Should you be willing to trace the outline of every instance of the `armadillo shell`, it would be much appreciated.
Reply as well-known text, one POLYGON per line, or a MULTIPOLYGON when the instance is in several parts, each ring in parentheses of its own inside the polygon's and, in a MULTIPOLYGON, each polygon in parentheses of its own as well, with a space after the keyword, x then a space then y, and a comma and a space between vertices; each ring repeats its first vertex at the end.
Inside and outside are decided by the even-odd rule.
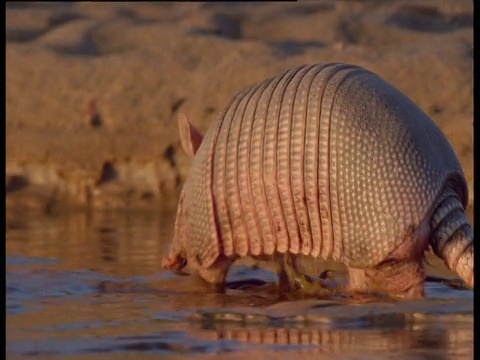
POLYGON ((468 197, 463 173, 451 146, 438 128, 412 101, 391 85, 374 74, 357 66, 343 64, 301 65, 248 88, 236 95, 207 133, 194 159, 185 189, 190 239, 188 252, 207 268, 222 254, 227 256, 264 255, 289 252, 339 260, 348 266, 359 267, 373 266, 383 260, 407 237, 415 230, 429 212, 446 182, 450 180, 460 184, 460 197, 465 205, 468 197))

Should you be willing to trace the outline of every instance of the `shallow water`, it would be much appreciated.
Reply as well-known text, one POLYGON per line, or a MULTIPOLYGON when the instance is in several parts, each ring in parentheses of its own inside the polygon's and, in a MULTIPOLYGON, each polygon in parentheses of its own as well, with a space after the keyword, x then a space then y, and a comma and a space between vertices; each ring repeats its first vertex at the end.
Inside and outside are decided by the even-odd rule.
POLYGON ((37 214, 7 214, 6 251, 6 354, 9 359, 31 358, 106 359, 164 357, 173 359, 192 357, 243 358, 247 356, 270 358, 288 358, 299 355, 305 358, 384 359, 422 358, 434 359, 473 358, 473 291, 455 289, 441 282, 426 282, 427 299, 410 301, 385 298, 349 298, 345 296, 287 296, 278 294, 274 285, 275 277, 270 271, 238 265, 230 271, 228 290, 221 295, 209 291, 194 276, 161 271, 159 264, 172 232, 172 214, 132 213, 78 213, 45 217, 37 214))

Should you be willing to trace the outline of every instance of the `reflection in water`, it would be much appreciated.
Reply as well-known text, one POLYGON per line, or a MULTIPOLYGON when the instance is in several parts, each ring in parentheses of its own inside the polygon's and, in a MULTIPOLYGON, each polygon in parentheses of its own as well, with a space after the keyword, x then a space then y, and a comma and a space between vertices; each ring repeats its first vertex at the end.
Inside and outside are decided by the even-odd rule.
POLYGON ((52 218, 48 217, 29 219, 19 228, 18 221, 15 228, 9 228, 7 223, 7 251, 32 257, 63 259, 62 264, 64 269, 88 268, 106 274, 120 276, 129 276, 132 272, 138 275, 149 274, 154 274, 159 271, 162 256, 173 229, 173 216, 171 212, 156 214, 152 213, 106 212, 81 213, 52 218))
POLYGON ((196 324, 195 330, 191 330, 192 336, 212 340, 234 340, 258 344, 279 345, 322 345, 317 350, 323 353, 335 353, 339 354, 355 350, 363 349, 371 352, 400 352, 404 354, 409 350, 423 350, 437 352, 444 354, 455 354, 461 349, 471 346, 473 339, 471 315, 444 316, 394 312, 380 315, 358 316, 342 305, 346 317, 340 318, 326 315, 316 316, 318 314, 297 315, 292 318, 266 318, 261 313, 258 320, 250 315, 246 318, 239 313, 222 314, 225 321, 218 320, 218 313, 204 312, 195 314, 196 324), (256 320, 264 324, 255 324, 256 320), (435 321, 435 326, 430 322, 435 321))
POLYGON ((167 354, 171 357, 194 354, 201 357, 242 358, 251 351, 253 357, 282 358, 297 356, 304 358, 442 358, 473 357, 473 295, 471 291, 455 290, 442 283, 428 283, 427 290, 430 299, 415 301, 403 301, 388 299, 350 299, 343 297, 327 298, 319 296, 283 295, 276 292, 274 274, 263 269, 238 266, 231 268, 229 289, 223 294, 212 293, 194 276, 161 271, 159 265, 173 229, 173 213, 79 213, 56 217, 39 217, 26 213, 14 218, 7 216, 6 259, 7 358, 48 355, 49 358, 70 355, 92 358, 105 358, 167 354))
POLYGON ((391 319, 384 318, 381 322, 393 320, 386 329, 379 327, 362 329, 354 328, 319 328, 305 327, 301 328, 289 327, 245 327, 223 326, 214 329, 199 327, 198 331, 192 331, 190 336, 212 340, 233 340, 257 344, 276 345, 314 345, 317 353, 338 355, 352 353, 356 351, 365 351, 366 353, 405 354, 409 351, 421 350, 435 354, 443 354, 451 356, 458 353, 473 341, 472 332, 466 329, 451 329, 445 328, 441 329, 414 325, 404 326, 402 320, 399 325, 395 327, 396 315, 391 319))

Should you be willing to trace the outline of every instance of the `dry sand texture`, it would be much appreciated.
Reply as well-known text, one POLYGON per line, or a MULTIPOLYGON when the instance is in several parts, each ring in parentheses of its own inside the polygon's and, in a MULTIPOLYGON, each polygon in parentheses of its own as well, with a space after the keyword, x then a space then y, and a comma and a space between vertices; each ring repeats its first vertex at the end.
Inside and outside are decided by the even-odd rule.
POLYGON ((457 1, 334 1, 286 3, 30 3, 12 2, 6 4, 6 204, 9 209, 29 207, 50 211, 59 205, 86 206, 97 208, 155 208, 175 204, 179 188, 188 173, 190 160, 181 150, 176 123, 178 112, 185 112, 204 132, 233 95, 244 87, 291 67, 314 62, 348 62, 363 66, 379 74, 406 94, 434 119, 450 140, 464 168, 470 187, 470 205, 473 201, 473 95, 472 91, 473 1, 457 1))

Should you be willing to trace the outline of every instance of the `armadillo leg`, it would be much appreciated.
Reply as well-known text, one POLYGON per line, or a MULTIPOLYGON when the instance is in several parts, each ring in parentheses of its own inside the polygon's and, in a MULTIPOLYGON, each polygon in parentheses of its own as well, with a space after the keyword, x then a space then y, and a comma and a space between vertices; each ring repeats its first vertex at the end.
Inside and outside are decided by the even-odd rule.
POLYGON ((296 273, 294 267, 285 259, 284 254, 278 254, 274 262, 274 266, 273 270, 277 276, 278 280, 278 286, 282 292, 287 292, 299 289, 296 282, 302 275, 296 273))
POLYGON ((364 269, 360 269, 354 268, 349 267, 348 270, 349 274, 349 278, 348 289, 350 292, 355 293, 359 292, 360 293, 367 292, 370 288, 370 286, 367 277, 366 279, 365 271, 364 269))
POLYGON ((448 268, 457 273, 470 287, 474 287, 474 248, 473 243, 474 235, 468 219, 465 214, 463 206, 457 194, 450 192, 441 202, 437 207, 431 219, 431 231, 430 242, 436 255, 443 259, 448 268))
POLYGON ((198 268, 198 274, 202 280, 209 284, 217 291, 222 292, 224 288, 226 276, 234 260, 224 257, 219 259, 213 264, 207 268, 201 267, 198 268))
POLYGON ((364 270, 349 268, 349 290, 352 292, 373 292, 380 291, 392 295, 408 298, 417 298, 424 297, 424 274, 422 262, 419 260, 407 260, 403 261, 397 260, 388 260, 373 268, 369 268, 364 270))
POLYGON ((323 288, 322 284, 319 279, 312 279, 300 272, 297 266, 295 256, 287 252, 282 257, 280 261, 281 265, 277 274, 279 281, 279 285, 281 289, 292 290, 301 290, 307 292, 316 292, 323 288))

